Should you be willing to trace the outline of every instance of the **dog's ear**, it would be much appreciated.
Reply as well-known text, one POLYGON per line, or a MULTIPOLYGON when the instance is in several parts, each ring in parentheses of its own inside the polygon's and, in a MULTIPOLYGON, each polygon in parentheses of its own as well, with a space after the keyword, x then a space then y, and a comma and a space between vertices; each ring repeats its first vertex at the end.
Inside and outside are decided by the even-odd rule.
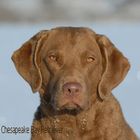
POLYGON ((96 40, 101 51, 102 57, 103 71, 101 80, 98 86, 98 91, 99 95, 102 100, 111 94, 111 90, 117 86, 123 80, 127 73, 130 67, 130 65, 127 59, 123 55, 113 44, 106 36, 97 34, 96 36, 96 40))
POLYGON ((41 46, 42 39, 47 36, 47 30, 46 32, 45 30, 38 33, 22 45, 22 47, 15 51, 12 56, 12 59, 14 63, 17 70, 22 77, 29 83, 31 87, 33 92, 38 92, 42 84, 42 78, 41 73, 39 67, 38 56, 38 52, 41 46))

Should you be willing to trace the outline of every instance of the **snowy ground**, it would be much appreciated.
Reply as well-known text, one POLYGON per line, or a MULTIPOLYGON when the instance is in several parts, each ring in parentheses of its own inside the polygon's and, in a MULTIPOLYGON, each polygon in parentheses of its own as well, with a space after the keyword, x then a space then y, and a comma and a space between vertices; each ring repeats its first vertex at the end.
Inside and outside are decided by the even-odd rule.
MULTIPOLYGON (((14 50, 20 47, 22 43, 28 39, 33 35, 40 30, 45 29, 50 29, 56 25, 44 24, 42 25, 33 25, 35 26, 27 25, 0 25, 0 68, 0 91, 1 89, 0 96, 0 129, 3 125, 8 127, 12 126, 19 127, 24 127, 22 126, 30 127, 32 122, 34 112, 39 104, 39 99, 38 94, 32 94, 31 90, 27 83, 18 75, 13 64, 11 60, 11 56, 14 50)), ((95 25, 89 24, 81 24, 83 26, 87 26, 93 28, 97 32, 102 34, 106 34, 116 45, 124 54, 124 55, 128 57, 131 64, 131 69, 127 77, 122 84, 113 91, 114 94, 120 102, 124 113, 125 117, 131 126, 140 137, 140 48, 139 44, 140 36, 140 24, 128 24, 122 23, 124 24, 93 24, 95 25)), ((20 134, 16 135, 12 134, 3 134, 0 132, 0 140, 25 140, 30 138, 30 134, 20 134)), ((80 24, 75 25, 76 26, 81 26, 80 24)), ((56 24, 59 25, 64 25, 62 24, 56 24)))

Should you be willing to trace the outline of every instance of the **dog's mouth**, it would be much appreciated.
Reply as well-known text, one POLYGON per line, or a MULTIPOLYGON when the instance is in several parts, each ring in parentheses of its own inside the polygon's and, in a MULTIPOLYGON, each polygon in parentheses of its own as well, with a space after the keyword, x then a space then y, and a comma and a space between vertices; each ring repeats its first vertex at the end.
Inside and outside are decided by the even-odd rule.
POLYGON ((70 101, 72 102, 66 102, 65 104, 61 104, 61 106, 55 106, 54 104, 52 105, 54 110, 55 110, 55 112, 66 114, 76 115, 77 114, 83 110, 83 107, 77 103, 70 101))
POLYGON ((75 115, 81 112, 83 109, 81 106, 73 102, 69 102, 71 103, 68 103, 64 105, 59 108, 59 112, 66 114, 73 115, 75 115))
POLYGON ((70 111, 75 110, 79 110, 80 109, 81 110, 82 109, 81 106, 76 103, 72 102, 68 102, 70 103, 67 103, 60 107, 60 110, 69 110, 70 111))

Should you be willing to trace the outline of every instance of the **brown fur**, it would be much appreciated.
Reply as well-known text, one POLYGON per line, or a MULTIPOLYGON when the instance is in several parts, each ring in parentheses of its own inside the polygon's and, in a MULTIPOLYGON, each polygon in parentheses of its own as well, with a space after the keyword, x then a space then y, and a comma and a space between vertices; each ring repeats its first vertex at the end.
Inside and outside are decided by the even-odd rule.
POLYGON ((59 27, 49 31, 45 30, 37 34, 28 41, 19 49, 13 54, 12 58, 15 64, 17 70, 20 74, 30 85, 34 93, 35 92, 39 91, 41 102, 35 115, 32 127, 32 140, 137 140, 137 138, 133 131, 126 122, 123 116, 119 103, 111 93, 111 90, 117 86, 125 78, 130 66, 128 60, 123 55, 111 42, 106 36, 100 35, 87 28, 59 27), (63 89, 64 85, 70 82, 78 82, 81 88, 78 93, 74 92, 73 98, 69 100, 69 95, 67 95, 63 89))

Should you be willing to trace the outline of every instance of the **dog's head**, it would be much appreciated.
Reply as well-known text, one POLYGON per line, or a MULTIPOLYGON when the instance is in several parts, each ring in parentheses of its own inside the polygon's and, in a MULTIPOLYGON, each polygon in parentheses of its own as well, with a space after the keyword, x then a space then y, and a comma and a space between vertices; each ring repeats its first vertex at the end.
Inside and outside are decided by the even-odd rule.
POLYGON ((56 110, 81 110, 89 108, 92 103, 96 100, 100 99, 104 100, 105 98, 110 96, 111 90, 117 86, 124 78, 128 71, 130 66, 128 61, 119 50, 116 49, 109 39, 105 36, 97 34, 91 30, 86 28, 60 27, 62 28, 56 28, 49 31, 45 30, 40 32, 33 37, 28 41, 20 48, 13 54, 12 59, 14 62, 17 70, 24 79, 29 83, 31 87, 33 92, 39 91, 41 98, 51 105, 56 110))

